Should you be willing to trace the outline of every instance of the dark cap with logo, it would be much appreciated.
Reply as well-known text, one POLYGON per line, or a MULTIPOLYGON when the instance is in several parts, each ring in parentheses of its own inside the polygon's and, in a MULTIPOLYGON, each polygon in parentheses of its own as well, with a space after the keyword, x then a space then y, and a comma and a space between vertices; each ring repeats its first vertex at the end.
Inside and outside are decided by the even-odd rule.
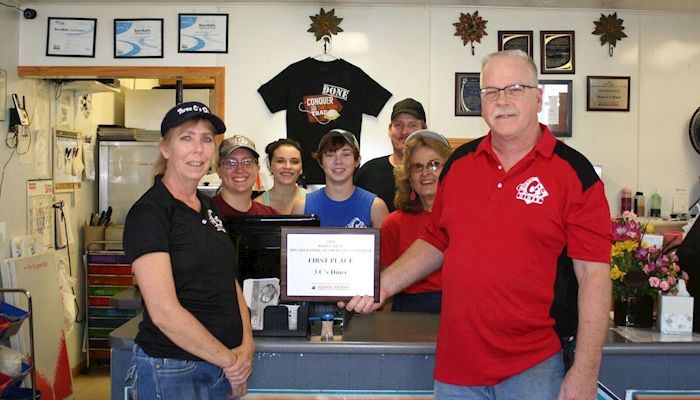
POLYGON ((320 140, 318 146, 317 151, 320 152, 323 147, 328 140, 334 137, 340 137, 344 139, 347 144, 351 146, 355 150, 359 153, 360 149, 359 143, 356 138, 351 132, 341 129, 333 129, 326 133, 320 140))
POLYGON ((180 125, 189 120, 196 118, 204 118, 211 122, 215 129, 215 134, 221 134, 226 131, 226 127, 223 121, 217 116, 211 113, 208 107, 202 103, 198 102, 186 102, 178 105, 169 110, 165 115, 161 124, 161 135, 165 136, 169 130, 180 125))
POLYGON ((392 121, 398 114, 405 113, 412 115, 418 119, 423 121, 427 121, 425 112, 423 107, 421 103, 411 98, 407 98, 400 101, 395 104, 392 111, 391 117, 392 121))

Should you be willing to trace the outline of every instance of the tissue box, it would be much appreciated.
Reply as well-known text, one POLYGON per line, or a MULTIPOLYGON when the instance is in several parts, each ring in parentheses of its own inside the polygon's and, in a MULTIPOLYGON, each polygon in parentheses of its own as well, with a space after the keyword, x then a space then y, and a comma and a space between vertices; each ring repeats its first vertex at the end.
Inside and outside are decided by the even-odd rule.
POLYGON ((693 297, 686 296, 658 295, 657 320, 657 327, 660 332, 666 334, 691 334, 693 325, 693 311, 694 301, 693 297))

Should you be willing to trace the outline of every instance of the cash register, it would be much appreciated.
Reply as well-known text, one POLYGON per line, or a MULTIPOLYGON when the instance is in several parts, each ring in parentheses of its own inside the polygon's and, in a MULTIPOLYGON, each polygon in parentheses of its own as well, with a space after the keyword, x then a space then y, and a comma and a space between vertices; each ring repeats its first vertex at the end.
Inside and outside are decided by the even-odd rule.
MULTIPOLYGON (((259 301, 270 301, 275 295, 279 295, 279 288, 264 280, 271 278, 280 278, 281 227, 320 227, 320 219, 314 215, 245 215, 225 217, 224 224, 237 252, 236 266, 241 287, 246 279, 255 279, 264 282, 251 289, 259 301)), ((335 304, 300 302, 296 303, 265 306, 261 315, 251 315, 251 318, 262 318, 262 329, 253 330, 254 336, 307 336, 310 331, 320 331, 321 321, 332 319, 337 327, 342 328, 347 322, 351 314, 339 309, 335 304), (297 321, 292 322, 295 316, 297 321)), ((251 314, 257 314, 255 309, 251 309, 251 314)))

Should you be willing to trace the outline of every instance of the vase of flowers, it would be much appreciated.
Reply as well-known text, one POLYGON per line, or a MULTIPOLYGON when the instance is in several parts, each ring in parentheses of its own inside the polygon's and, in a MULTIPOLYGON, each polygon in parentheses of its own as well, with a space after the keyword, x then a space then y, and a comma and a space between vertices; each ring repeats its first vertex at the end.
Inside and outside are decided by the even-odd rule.
POLYGON ((643 226, 636 218, 636 214, 626 211, 622 216, 614 219, 612 223, 614 240, 611 252, 611 268, 610 275, 613 285, 615 324, 620 326, 651 327, 653 323, 653 305, 657 294, 675 294, 678 290, 677 286, 679 279, 688 280, 688 274, 681 270, 677 263, 678 259, 672 250, 649 245, 643 240, 647 226, 643 226))

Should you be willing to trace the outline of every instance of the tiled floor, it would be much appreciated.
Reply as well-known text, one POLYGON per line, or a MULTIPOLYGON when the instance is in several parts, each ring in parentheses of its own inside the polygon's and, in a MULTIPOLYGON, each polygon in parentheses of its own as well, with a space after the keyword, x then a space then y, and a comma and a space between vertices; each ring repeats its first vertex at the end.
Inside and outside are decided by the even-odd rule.
POLYGON ((109 365, 98 365, 90 368, 89 374, 81 374, 73 378, 73 387, 75 398, 77 400, 110 400, 110 384, 109 365))

